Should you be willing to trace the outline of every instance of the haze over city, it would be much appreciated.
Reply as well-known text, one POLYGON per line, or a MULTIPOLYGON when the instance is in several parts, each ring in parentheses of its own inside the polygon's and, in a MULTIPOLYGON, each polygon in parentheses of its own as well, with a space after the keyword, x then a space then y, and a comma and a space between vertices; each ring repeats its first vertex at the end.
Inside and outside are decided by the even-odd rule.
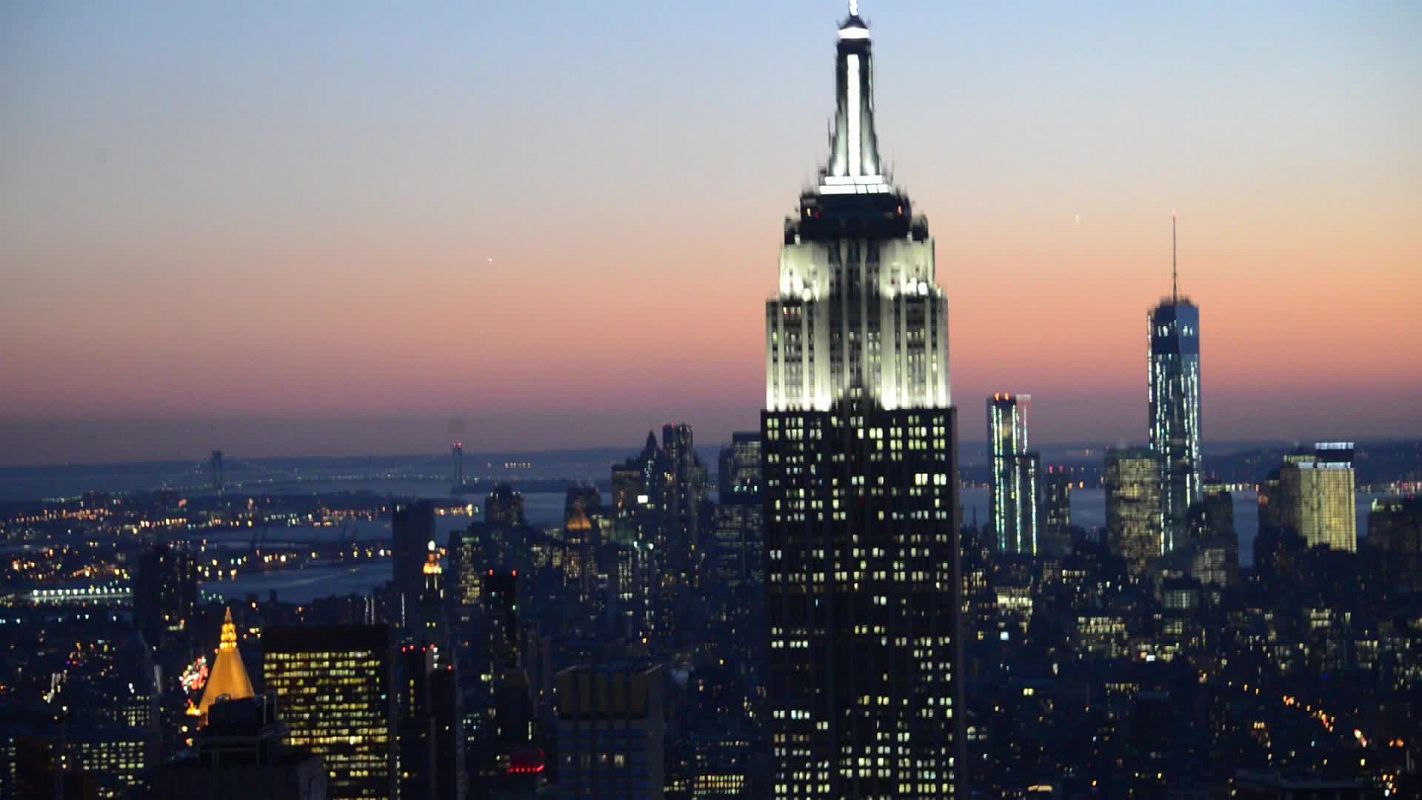
MULTIPOLYGON (((214 446, 249 456, 437 451, 458 436, 472 449, 599 446, 633 441, 655 423, 688 420, 708 443, 754 425, 765 399, 764 300, 772 292, 783 218, 821 159, 833 86, 825 64, 838 4, 446 4, 411 13, 388 5, 278 6, 7 4, 0 12, 0 205, 0 464, 199 458, 214 446)), ((975 414, 992 391, 1031 392, 1036 442, 1144 441, 1145 312, 1170 286, 1170 217, 1179 213, 1181 290, 1202 306, 1205 431, 1209 441, 1422 435, 1422 329, 1414 318, 1422 281, 1422 104, 1415 103, 1422 15, 1415 4, 1104 5, 1085 10, 1047 3, 1000 6, 878 2, 864 12, 876 29, 879 147, 934 226, 939 280, 950 300, 953 400, 975 414)), ((975 416, 964 438, 981 439, 975 416)))

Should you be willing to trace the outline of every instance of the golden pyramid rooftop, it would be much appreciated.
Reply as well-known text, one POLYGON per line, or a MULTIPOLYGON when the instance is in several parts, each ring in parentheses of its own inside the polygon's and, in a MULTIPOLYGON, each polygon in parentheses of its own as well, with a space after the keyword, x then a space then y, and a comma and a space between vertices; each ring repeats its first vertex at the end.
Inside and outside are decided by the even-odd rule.
POLYGON ((254 697, 254 693, 246 670, 237 647, 237 636, 231 613, 228 608, 222 628, 220 641, 215 660, 198 707, 199 713, 205 718, 211 705, 224 696, 230 699, 242 699, 254 697))

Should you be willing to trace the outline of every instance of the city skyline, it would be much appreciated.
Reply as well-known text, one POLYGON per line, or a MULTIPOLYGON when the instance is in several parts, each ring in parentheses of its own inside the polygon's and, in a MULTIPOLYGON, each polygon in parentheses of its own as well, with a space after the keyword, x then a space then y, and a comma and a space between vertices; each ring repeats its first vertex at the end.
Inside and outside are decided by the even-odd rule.
MULTIPOLYGON (((768 292, 787 184, 811 179, 833 88, 816 65, 833 36, 830 5, 802 3, 773 7, 431 10, 417 18, 366 6, 334 24, 313 10, 8 8, 0 98, 24 111, 0 123, 18 158, 6 162, 0 240, 7 290, 0 301, 0 464, 185 458, 218 447, 252 456, 439 451, 458 437, 472 450, 611 445, 667 420, 689 420, 712 442, 754 425, 762 381, 757 298, 768 292), (732 39, 739 55, 718 71, 697 68, 732 39), (598 81, 560 78, 591 63, 598 81)), ((1006 384, 1036 397, 1036 442, 1145 442, 1143 316, 1170 288, 1169 213, 1179 211, 1181 289, 1205 310, 1205 421, 1211 440, 1369 438, 1422 434, 1422 333, 1408 323, 1422 255, 1416 109, 1394 102, 1422 58, 1405 47, 1422 18, 1406 5, 1360 12, 1279 6, 1085 14, 1044 6, 1003 10, 882 5, 862 12, 889 36, 880 95, 886 161, 900 167, 944 246, 940 281, 952 298, 953 379, 960 398, 979 398, 1006 384)))
POLYGON ((277 800, 627 800, 1422 797, 1422 427, 1415 313, 1422 203, 1411 95, 1410 7, 1062 8, 1045 4, 875 14, 855 0, 756 7, 631 4, 389 8, 359 0, 343 7, 29 5, 0 8, 0 102, 21 110, 1 120, 0 253, 0 799, 224 800, 258 794, 277 800), (1164 292, 1155 291, 1155 202, 1171 196, 1164 292), (824 115, 827 138, 813 145, 788 132, 824 115))

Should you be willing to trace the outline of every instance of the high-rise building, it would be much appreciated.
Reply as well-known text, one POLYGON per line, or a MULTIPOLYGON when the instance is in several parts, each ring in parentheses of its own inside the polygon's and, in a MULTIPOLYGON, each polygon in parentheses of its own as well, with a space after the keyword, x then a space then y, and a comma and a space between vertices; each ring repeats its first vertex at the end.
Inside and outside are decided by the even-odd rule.
POLYGON ((134 621, 150 646, 167 652, 163 646, 175 639, 186 640, 190 638, 190 627, 195 614, 197 598, 197 570, 195 561, 183 547, 159 542, 148 547, 140 554, 133 587, 134 621))
POLYGON ((828 162, 785 226, 777 294, 767 302, 766 409, 762 415, 763 503, 770 666, 767 697, 773 771, 772 794, 777 797, 944 797, 962 795, 964 756, 960 623, 956 412, 949 399, 947 298, 935 282, 934 246, 927 224, 883 169, 875 132, 870 30, 853 8, 838 30, 836 50, 836 107, 828 162))
POLYGON ((485 507, 485 522, 512 527, 525 525, 523 495, 507 484, 500 483, 494 486, 486 498, 485 507))
POLYGON ((752 496, 754 505, 759 505, 761 477, 761 441, 758 431, 733 432, 731 443, 721 449, 718 462, 718 500, 722 505, 735 504, 740 496, 752 496))
POLYGON ((320 758, 304 750, 288 747, 285 741, 290 729, 276 717, 277 702, 273 695, 219 701, 210 707, 207 726, 196 736, 192 751, 178 760, 156 769, 153 782, 156 800, 326 800, 328 787, 326 770, 320 758))
POLYGON ((1040 456, 1028 449, 1028 422, 1031 398, 1024 394, 996 393, 987 400, 988 434, 992 474, 992 515, 997 553, 1037 555, 1039 551, 1039 507, 1038 474, 1040 470, 1040 456))
POLYGON ((1108 542, 1113 553, 1124 560, 1129 574, 1137 578, 1146 576, 1153 562, 1164 553, 1161 495, 1161 460, 1152 450, 1138 448, 1108 448, 1105 458, 1104 482, 1105 486, 1108 542))
POLYGON ((399 681, 396 705, 400 797, 434 800, 463 800, 467 790, 467 780, 464 770, 465 745, 455 667, 448 648, 435 643, 402 644, 398 655, 399 681))
POLYGON ((554 796, 560 800, 583 798, 603 798, 607 800, 653 800, 664 797, 664 751, 663 676, 660 668, 572 667, 556 675, 557 713, 558 780, 554 796))
POLYGON ((278 696, 279 717, 290 726, 290 743, 322 757, 330 776, 328 793, 331 800, 361 800, 397 797, 395 715, 392 673, 394 651, 389 627, 383 626, 272 626, 262 632, 264 689, 278 696))
POLYGON ((1074 484, 1073 475, 1070 469, 1063 466, 1051 465, 1046 468, 1043 484, 1043 515, 1045 524, 1048 531, 1055 534, 1065 534, 1071 528, 1071 496, 1074 484))
POLYGON ((710 555, 712 568, 711 572, 719 590, 736 592, 751 585, 758 591, 763 583, 762 553, 763 532, 761 486, 761 450, 759 434, 754 432, 738 432, 733 434, 732 442, 720 451, 718 475, 719 493, 713 551, 710 555))
MULTIPOLYGON (((1201 492, 1201 423, 1200 320, 1198 307, 1188 299, 1180 297, 1172 258, 1172 295, 1161 302, 1148 314, 1150 447, 1161 459, 1162 481, 1161 495, 1164 530, 1163 548, 1167 553, 1186 543, 1189 526, 1189 507, 1199 500, 1201 492)), ((1174 222, 1172 218, 1172 238, 1174 242, 1174 222)))
POLYGON ((1226 485, 1217 481, 1206 481, 1203 486, 1202 500, 1192 508, 1193 548, 1191 575, 1203 584, 1228 587, 1237 585, 1240 579, 1239 570, 1238 539, 1234 521, 1233 498, 1226 485))
POLYGON ((1422 496, 1415 495, 1375 498, 1369 512, 1366 543, 1380 558, 1380 571, 1388 588, 1397 592, 1422 592, 1422 496))
POLYGON ((398 612, 402 630, 411 624, 425 584, 424 568, 436 533, 434 504, 427 500, 399 500, 392 503, 392 565, 394 586, 400 603, 398 612))
POLYGON ((699 540, 703 521, 709 521, 708 472, 695 452, 691 427, 683 423, 664 426, 661 446, 650 431, 640 454, 612 467, 611 523, 614 540, 635 545, 641 557, 643 585, 638 593, 643 600, 642 617, 633 621, 638 634, 647 635, 655 647, 674 643, 685 631, 681 623, 700 575, 699 540))
POLYGON ((1324 442, 1316 444, 1314 453, 1288 456, 1280 471, 1280 492, 1283 497, 1282 520, 1283 527, 1301 537, 1309 548, 1323 546, 1352 553, 1357 551, 1355 476, 1353 466, 1353 442, 1324 442))

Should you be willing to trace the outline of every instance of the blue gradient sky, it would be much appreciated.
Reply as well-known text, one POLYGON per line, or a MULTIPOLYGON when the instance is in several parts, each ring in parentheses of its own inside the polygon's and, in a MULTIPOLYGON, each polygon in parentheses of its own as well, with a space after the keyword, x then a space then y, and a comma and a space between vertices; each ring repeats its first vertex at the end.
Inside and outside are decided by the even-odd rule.
MULTIPOLYGON (((688 419, 710 440, 753 425, 763 397, 762 301, 773 287, 781 221, 824 153, 838 3, 366 4, 50 4, 8 2, 0 10, 0 464, 183 457, 215 447, 247 455, 440 450, 455 428, 473 448, 636 444, 639 431, 667 419, 688 419)), ((1414 316, 1422 285, 1422 6, 1415 3, 961 4, 867 1, 862 7, 875 32, 880 144, 936 235, 940 281, 950 294, 954 387, 966 439, 981 438, 983 396, 995 390, 1032 392, 1038 441, 1139 441, 1145 434, 1145 311, 1169 285, 1169 213, 1180 212, 1182 288, 1201 303, 1207 439, 1422 436, 1422 330, 1414 316)))

